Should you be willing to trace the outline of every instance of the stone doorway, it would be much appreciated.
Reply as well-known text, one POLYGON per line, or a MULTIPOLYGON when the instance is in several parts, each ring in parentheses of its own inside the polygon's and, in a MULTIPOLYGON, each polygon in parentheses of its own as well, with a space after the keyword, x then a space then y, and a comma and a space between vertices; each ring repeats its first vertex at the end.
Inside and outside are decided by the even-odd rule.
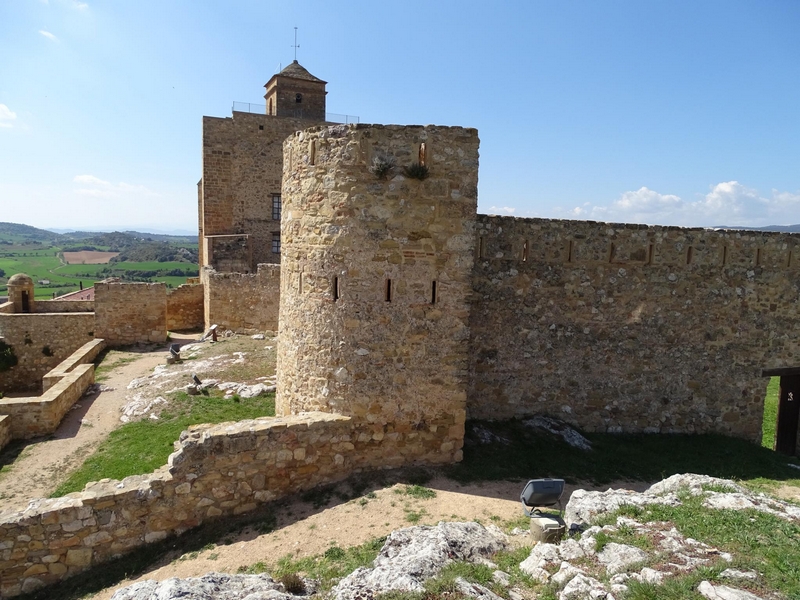
POLYGON ((797 455, 798 443, 798 433, 800 422, 800 368, 779 368, 762 370, 762 376, 780 376, 779 397, 774 448, 776 452, 792 456, 797 455))

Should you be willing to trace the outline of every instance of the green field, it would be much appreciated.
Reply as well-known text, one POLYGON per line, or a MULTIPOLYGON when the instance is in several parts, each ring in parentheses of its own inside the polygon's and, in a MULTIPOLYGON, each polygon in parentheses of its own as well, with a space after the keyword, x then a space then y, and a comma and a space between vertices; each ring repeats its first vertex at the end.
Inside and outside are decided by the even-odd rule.
POLYGON ((130 273, 134 271, 168 271, 178 269, 193 276, 197 271, 197 265, 193 263, 172 261, 168 262, 149 261, 137 262, 129 261, 95 265, 79 264, 68 265, 63 263, 60 257, 61 248, 47 243, 27 243, 0 244, 0 269, 5 272, 5 276, 0 278, 0 295, 5 295, 7 279, 17 273, 24 273, 32 277, 36 283, 35 297, 39 299, 52 298, 79 289, 81 282, 85 288, 91 286, 96 282, 111 276, 116 276, 138 281, 163 282, 170 287, 176 287, 186 282, 187 275, 146 275, 130 273), (50 284, 39 284, 39 280, 49 280, 50 284))

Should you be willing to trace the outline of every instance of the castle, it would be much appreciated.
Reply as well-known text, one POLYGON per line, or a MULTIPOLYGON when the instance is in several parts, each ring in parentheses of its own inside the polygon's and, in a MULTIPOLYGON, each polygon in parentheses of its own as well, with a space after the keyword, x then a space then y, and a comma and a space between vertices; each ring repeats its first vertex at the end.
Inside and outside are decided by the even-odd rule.
MULTIPOLYGON (((83 492, 33 502, 26 511, 0 514, 0 594, 7 597, 34 590, 215 518, 247 512, 263 503, 362 471, 404 465, 460 461, 466 418, 504 419, 538 413, 553 415, 589 431, 656 433, 718 433, 759 441, 767 376, 781 375, 777 449, 793 455, 797 451, 800 353, 794 340, 800 297, 800 239, 796 235, 490 216, 477 214, 478 138, 476 129, 432 126, 334 125, 325 121, 325 84, 295 62, 268 82, 264 115, 235 112, 230 119, 203 119, 203 175, 198 187, 201 283, 168 296, 161 285, 105 283, 99 285, 93 306, 85 305, 73 346, 101 336, 110 345, 165 338, 170 318, 213 323, 238 331, 278 329, 277 418, 195 427, 183 433, 167 465, 150 474, 90 483, 83 492)), ((0 333, 11 332, 14 348, 23 348, 25 327, 40 327, 44 317, 65 321, 62 304, 30 303, 32 281, 15 280, 29 295, 26 313, 21 294, 0 307, 0 333)), ((77 357, 63 373, 76 379, 91 377, 77 357)), ((27 346, 38 362, 40 340, 35 334, 27 346)))

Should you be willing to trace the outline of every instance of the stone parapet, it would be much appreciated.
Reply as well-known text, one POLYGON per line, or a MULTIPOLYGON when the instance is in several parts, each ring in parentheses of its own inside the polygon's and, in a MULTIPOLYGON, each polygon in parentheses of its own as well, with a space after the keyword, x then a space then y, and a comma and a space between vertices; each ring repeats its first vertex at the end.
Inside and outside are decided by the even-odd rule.
POLYGON ((0 596, 9 597, 57 582, 131 550, 182 532, 210 519, 247 512, 266 501, 343 479, 356 471, 420 462, 431 463, 450 459, 448 451, 443 453, 437 427, 453 427, 445 423, 415 432, 385 434, 345 416, 325 413, 310 413, 281 418, 268 418, 209 426, 196 426, 183 433, 166 466, 149 475, 132 476, 121 481, 105 480, 88 484, 84 490, 61 498, 34 500, 25 511, 0 513, 0 596))
POLYGON ((59 381, 40 396, 34 397, 6 398, 0 399, 0 414, 11 416, 11 431, 13 439, 26 439, 53 433, 57 428, 66 413, 94 381, 94 366, 90 364, 81 364, 65 375, 59 381))
POLYGON ((280 265, 260 264, 256 273, 219 273, 206 267, 202 272, 204 296, 205 326, 206 331, 212 324, 216 324, 221 328, 243 333, 252 333, 278 330, 278 318, 280 287, 280 265))
POLYGON ((42 382, 43 391, 46 391, 56 384, 78 365, 92 363, 94 360, 105 347, 105 341, 101 339, 95 339, 85 344, 43 377, 42 382))
POLYGON ((141 343, 165 342, 167 335, 167 311, 166 288, 165 283, 134 283, 100 282, 95 284, 95 336, 104 339, 108 345, 113 347, 141 343))
POLYGON ((166 306, 166 326, 169 331, 190 330, 202 329, 204 324, 203 320, 204 314, 203 304, 204 300, 204 293, 203 286, 198 284, 185 284, 167 291, 166 306))
POLYGON ((85 312, 94 312, 94 300, 45 300, 37 302, 35 308, 37 313, 62 313, 85 312))

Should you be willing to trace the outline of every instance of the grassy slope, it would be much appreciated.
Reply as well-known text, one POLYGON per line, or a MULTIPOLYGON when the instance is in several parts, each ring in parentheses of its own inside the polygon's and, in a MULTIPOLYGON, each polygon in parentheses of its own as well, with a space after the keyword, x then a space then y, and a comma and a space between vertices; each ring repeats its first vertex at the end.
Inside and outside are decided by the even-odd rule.
POLYGON ((167 463, 167 458, 174 450, 174 442, 178 440, 181 432, 193 424, 237 421, 266 416, 274 416, 274 395, 240 400, 223 400, 219 394, 207 396, 190 396, 180 391, 171 405, 171 412, 162 413, 160 420, 146 420, 127 423, 111 433, 94 454, 53 493, 52 497, 62 496, 68 493, 82 490, 86 483, 104 478, 122 479, 131 475, 149 473, 167 463))
POLYGON ((777 416, 779 397, 779 391, 780 377, 772 377, 768 385, 765 399, 764 414, 762 428, 762 446, 766 448, 773 449, 775 440, 777 416))

